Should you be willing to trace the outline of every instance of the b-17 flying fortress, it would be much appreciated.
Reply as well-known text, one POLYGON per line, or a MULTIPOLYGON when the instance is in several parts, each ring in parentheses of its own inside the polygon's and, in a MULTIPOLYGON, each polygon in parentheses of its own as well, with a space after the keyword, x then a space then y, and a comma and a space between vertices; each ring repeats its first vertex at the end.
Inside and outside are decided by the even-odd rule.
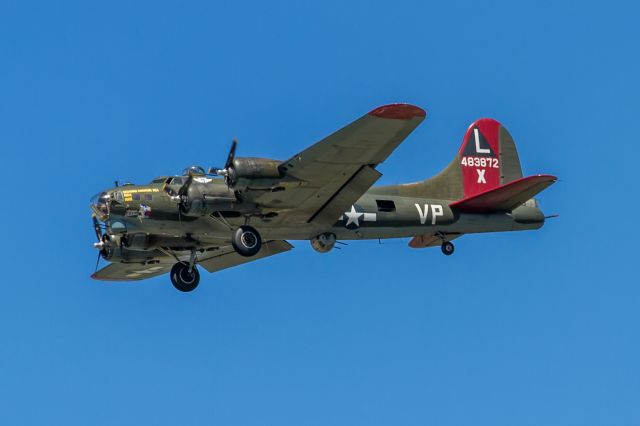
POLYGON ((542 174, 524 177, 514 142, 506 128, 493 119, 482 118, 470 125, 452 162, 439 174, 422 182, 373 187, 382 174, 376 169, 425 118, 425 110, 409 104, 392 104, 379 107, 285 161, 235 156, 237 143, 233 142, 225 166, 208 170, 198 166, 188 167, 180 176, 161 176, 144 185, 127 184, 106 190, 95 196, 91 205, 99 255, 111 263, 92 275, 93 279, 124 281, 140 280, 168 273, 173 284, 180 291, 193 291, 200 281, 199 267, 212 272, 291 250, 292 246, 287 240, 308 240, 317 252, 328 252, 341 240, 381 239, 410 237, 409 247, 416 248, 440 246, 445 256, 454 253, 453 240, 465 234, 539 229, 546 219, 533 197, 556 181, 556 177, 542 174))

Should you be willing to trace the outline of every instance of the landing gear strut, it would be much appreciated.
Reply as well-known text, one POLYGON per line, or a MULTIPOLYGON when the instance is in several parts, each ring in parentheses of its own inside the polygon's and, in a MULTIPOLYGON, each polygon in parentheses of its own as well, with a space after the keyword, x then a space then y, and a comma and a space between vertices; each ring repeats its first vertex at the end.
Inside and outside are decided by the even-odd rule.
POLYGON ((199 283, 200 277, 199 271, 195 265, 192 265, 188 262, 179 262, 174 265, 170 273, 170 278, 173 285, 176 289, 182 292, 189 292, 195 290, 199 283))
POLYGON ((443 241, 442 245, 441 246, 441 250, 443 254, 448 256, 454 253, 455 248, 453 244, 454 243, 452 243, 448 241, 443 241))
POLYGON ((238 254, 245 257, 251 257, 257 254, 260 250, 262 241, 260 235, 256 229, 248 225, 244 225, 237 228, 232 235, 232 245, 238 254))

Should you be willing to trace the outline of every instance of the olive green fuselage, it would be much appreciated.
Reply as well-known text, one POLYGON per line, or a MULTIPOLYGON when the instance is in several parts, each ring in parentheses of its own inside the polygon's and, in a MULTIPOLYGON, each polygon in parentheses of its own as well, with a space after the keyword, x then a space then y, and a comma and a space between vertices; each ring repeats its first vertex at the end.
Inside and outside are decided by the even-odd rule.
MULTIPOLYGON (((109 209, 105 222, 112 233, 118 235, 139 236, 140 241, 144 240, 143 235, 153 235, 154 241, 139 245, 142 250, 157 246, 170 246, 174 245, 204 247, 214 244, 229 244, 231 236, 231 230, 246 223, 257 229, 265 240, 309 240, 323 233, 332 233, 340 240, 399 238, 430 234, 461 234, 538 229, 544 224, 544 216, 534 203, 527 203, 508 213, 478 214, 459 212, 449 206, 454 200, 435 199, 387 195, 372 188, 366 193, 330 227, 319 227, 312 222, 287 223, 287 219, 280 219, 280 212, 273 208, 256 207, 253 203, 233 198, 229 193, 215 201, 221 210, 204 209, 202 214, 192 211, 187 214, 180 207, 163 189, 164 182, 145 185, 130 185, 114 188, 106 192, 114 200, 109 209)), ((222 179, 209 179, 204 185, 219 189, 222 194, 226 187, 222 179)))

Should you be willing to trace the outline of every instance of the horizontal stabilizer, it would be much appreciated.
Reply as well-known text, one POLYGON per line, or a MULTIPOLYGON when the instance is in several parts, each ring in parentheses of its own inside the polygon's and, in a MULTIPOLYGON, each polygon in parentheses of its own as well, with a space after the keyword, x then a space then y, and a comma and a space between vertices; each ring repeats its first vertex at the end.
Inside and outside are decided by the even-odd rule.
POLYGON ((557 178, 551 175, 535 175, 516 180, 493 189, 460 200, 450 204, 450 207, 458 210, 476 213, 507 212, 512 210, 525 202, 555 182, 557 178))

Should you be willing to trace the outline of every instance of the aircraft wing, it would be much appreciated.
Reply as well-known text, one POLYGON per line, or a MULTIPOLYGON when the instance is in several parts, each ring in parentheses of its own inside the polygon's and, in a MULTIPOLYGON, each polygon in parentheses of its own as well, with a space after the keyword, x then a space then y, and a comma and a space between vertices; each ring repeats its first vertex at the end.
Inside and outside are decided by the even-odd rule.
POLYGON ((112 263, 94 273, 91 278, 104 281, 136 281, 154 277, 167 273, 171 270, 172 266, 176 263, 175 259, 168 256, 156 259, 161 263, 152 264, 130 263, 112 263))
MULTIPOLYGON (((214 272, 231 267, 291 250, 293 246, 285 240, 271 240, 263 243, 261 250, 253 257, 243 257, 236 253, 232 246, 224 246, 214 251, 206 252, 202 258, 198 258, 198 264, 209 272, 214 272)), ((161 275, 169 272, 176 262, 175 258, 168 256, 155 258, 159 263, 151 264, 129 263, 112 263, 93 274, 91 278, 98 280, 109 281, 137 281, 161 275)))
POLYGON ((289 242, 282 240, 272 240, 262 244, 261 250, 255 255, 249 258, 241 256, 234 250, 232 246, 227 246, 220 249, 216 254, 198 262, 204 268, 210 273, 242 264, 291 250, 293 247, 289 242))
POLYGON ((332 225, 381 175, 374 167, 383 162, 412 131, 424 120, 426 113, 421 108, 407 104, 392 104, 379 107, 280 164, 279 169, 290 180, 290 184, 285 186, 285 191, 266 193, 257 200, 264 205, 277 205, 290 209, 279 219, 288 224, 312 223, 322 226, 332 225))

